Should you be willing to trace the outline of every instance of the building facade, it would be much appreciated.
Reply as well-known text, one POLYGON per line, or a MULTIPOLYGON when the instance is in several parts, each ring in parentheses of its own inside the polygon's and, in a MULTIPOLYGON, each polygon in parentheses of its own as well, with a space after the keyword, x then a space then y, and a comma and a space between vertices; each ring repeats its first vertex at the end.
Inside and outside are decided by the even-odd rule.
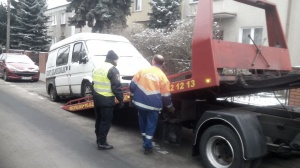
POLYGON ((74 15, 73 11, 72 13, 70 13, 66 12, 66 9, 67 5, 68 4, 56 7, 49 9, 45 12, 46 15, 51 17, 50 18, 48 23, 48 27, 47 36, 48 34, 51 38, 52 36, 52 44, 64 39, 65 38, 80 32, 91 32, 91 28, 90 28, 86 26, 82 28, 75 28, 75 26, 70 26, 68 23, 68 18, 74 15))

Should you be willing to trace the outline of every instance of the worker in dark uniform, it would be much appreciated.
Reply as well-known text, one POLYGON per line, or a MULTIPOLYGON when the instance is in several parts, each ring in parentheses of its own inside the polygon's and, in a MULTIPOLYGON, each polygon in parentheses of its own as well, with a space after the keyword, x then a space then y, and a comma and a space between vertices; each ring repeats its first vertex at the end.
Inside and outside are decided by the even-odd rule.
POLYGON ((168 79, 164 73, 161 69, 164 62, 163 56, 159 55, 155 55, 152 61, 152 67, 147 68, 139 71, 133 78, 130 84, 130 93, 132 98, 132 102, 138 110, 138 114, 140 129, 144 141, 143 145, 144 149, 144 154, 147 155, 152 153, 152 139, 157 125, 158 119, 159 111, 161 111, 164 104, 168 108, 169 112, 173 112, 176 110, 173 106, 171 101, 170 88, 170 83, 168 79))
POLYGON ((111 149, 114 147, 107 143, 107 137, 109 130, 111 126, 111 122, 113 117, 113 111, 115 104, 115 96, 119 102, 119 106, 121 109, 124 105, 123 100, 123 94, 121 90, 120 77, 119 72, 115 66, 117 66, 118 56, 114 51, 110 50, 107 54, 105 62, 98 67, 93 70, 93 98, 95 110, 96 117, 95 130, 97 141, 98 149, 101 150, 107 149, 111 149))

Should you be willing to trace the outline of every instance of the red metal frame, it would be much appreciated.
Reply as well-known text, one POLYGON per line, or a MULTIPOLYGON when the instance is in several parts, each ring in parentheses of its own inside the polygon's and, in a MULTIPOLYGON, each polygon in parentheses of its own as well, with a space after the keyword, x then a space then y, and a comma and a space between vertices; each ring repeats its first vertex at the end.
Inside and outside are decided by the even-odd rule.
MULTIPOLYGON (((70 112, 85 110, 94 108, 93 96, 86 96, 86 97, 75 99, 68 102, 64 105, 61 108, 68 111, 72 111, 70 112)), ((125 102, 129 102, 130 100, 130 93, 124 93, 124 97, 123 101, 125 102)), ((117 99, 115 99, 116 104, 118 104, 119 103, 117 99)))
MULTIPOLYGON (((276 5, 265 0, 236 0, 236 1, 260 8, 265 9, 269 47, 265 46, 262 47, 262 53, 268 64, 264 61, 260 55, 258 57, 254 65, 252 65, 257 53, 257 50, 254 45, 238 43, 226 41, 214 40, 213 37, 213 0, 199 0, 194 29, 192 52, 192 63, 191 78, 186 80, 179 81, 171 83, 171 92, 174 93, 184 92, 190 90, 196 90, 219 86, 220 82, 220 77, 216 69, 220 68, 256 69, 273 70, 277 70, 292 71, 289 54, 283 31, 277 10, 276 5)), ((168 78, 178 77, 178 75, 174 75, 168 78)))

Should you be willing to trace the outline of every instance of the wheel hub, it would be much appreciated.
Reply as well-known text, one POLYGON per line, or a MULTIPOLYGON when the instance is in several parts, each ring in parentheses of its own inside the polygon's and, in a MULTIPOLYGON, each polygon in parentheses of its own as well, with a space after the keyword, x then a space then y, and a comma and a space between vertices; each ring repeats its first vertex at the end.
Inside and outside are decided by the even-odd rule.
POLYGON ((232 163, 234 159, 234 153, 233 149, 231 145, 224 137, 218 136, 212 136, 208 141, 206 149, 207 155, 209 160, 213 166, 220 168, 228 168, 232 163))

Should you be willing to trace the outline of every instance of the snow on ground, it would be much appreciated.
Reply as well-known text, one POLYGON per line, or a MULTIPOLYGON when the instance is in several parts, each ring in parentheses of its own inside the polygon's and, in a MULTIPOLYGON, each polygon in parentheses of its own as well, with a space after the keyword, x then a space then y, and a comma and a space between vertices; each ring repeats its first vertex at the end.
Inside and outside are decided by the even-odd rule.
POLYGON ((266 106, 273 105, 277 105, 281 103, 284 105, 286 104, 285 99, 283 96, 276 95, 278 99, 277 101, 276 97, 271 93, 257 93, 259 94, 255 94, 243 96, 236 96, 231 98, 227 98, 228 101, 233 101, 239 103, 247 104, 251 105, 266 106))

